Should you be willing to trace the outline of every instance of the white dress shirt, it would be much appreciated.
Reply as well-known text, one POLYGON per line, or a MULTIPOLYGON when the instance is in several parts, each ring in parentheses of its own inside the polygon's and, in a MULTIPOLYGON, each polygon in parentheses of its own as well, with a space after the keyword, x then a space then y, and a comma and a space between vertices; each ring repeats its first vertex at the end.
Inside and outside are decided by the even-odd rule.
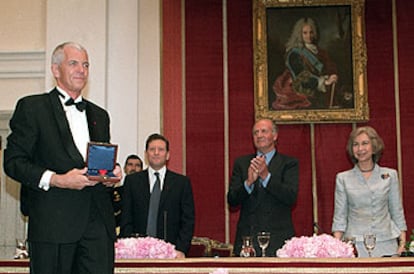
POLYGON ((148 172, 150 187, 151 194, 156 181, 156 175, 153 173, 158 172, 159 174, 160 184, 160 188, 161 192, 163 190, 164 180, 166 172, 166 166, 165 166, 159 170, 154 170, 153 168, 149 167, 148 168, 148 172))
MULTIPOLYGON (((58 91, 64 96, 58 96, 61 102, 67 119, 69 124, 70 129, 76 146, 83 157, 86 161, 87 149, 87 145, 90 139, 89 132, 88 124, 86 115, 86 111, 78 111, 75 105, 67 106, 65 104, 66 101, 70 99, 70 96, 64 91, 57 86, 58 91)), ((39 187, 47 191, 50 187, 50 180, 54 172, 47 169, 43 174, 39 183, 39 187)), ((75 99, 75 103, 76 103, 82 100, 81 95, 75 99)))

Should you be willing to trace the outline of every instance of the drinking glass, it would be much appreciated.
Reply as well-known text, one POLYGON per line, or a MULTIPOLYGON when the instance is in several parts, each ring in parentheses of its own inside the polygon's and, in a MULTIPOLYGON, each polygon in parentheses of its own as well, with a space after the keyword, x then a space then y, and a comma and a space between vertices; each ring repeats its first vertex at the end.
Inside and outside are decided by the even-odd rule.
POLYGON ((366 249, 367 249, 369 256, 370 257, 372 257, 372 252, 375 247, 376 243, 376 235, 371 233, 366 233, 368 234, 364 234, 364 244, 366 249))
POLYGON ((255 248, 254 250, 252 238, 251 236, 244 236, 243 238, 242 236, 243 245, 242 243, 242 248, 240 253, 240 257, 255 257, 256 255, 255 248))
POLYGON ((265 251, 269 244, 270 240, 270 232, 265 232, 263 231, 258 233, 257 238, 259 245, 262 250, 262 257, 266 257, 265 251))

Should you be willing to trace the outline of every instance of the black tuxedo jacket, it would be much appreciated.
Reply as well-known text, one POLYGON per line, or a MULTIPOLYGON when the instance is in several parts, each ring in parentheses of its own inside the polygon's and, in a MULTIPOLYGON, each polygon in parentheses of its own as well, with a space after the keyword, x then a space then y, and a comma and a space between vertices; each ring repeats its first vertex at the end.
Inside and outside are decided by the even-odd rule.
MULTIPOLYGON (((177 250, 187 253, 190 246, 194 230, 195 215, 194 210, 194 203, 192 189, 190 181, 188 177, 167 170, 164 180, 163 188, 161 194, 157 220, 157 238, 164 239, 168 242, 174 244, 177 250)), ((126 176, 125 179, 121 203, 122 207, 121 222, 121 237, 127 237, 133 234, 138 234, 145 235, 146 233, 150 194, 150 187, 148 175, 148 170, 126 176)))
MULTIPOLYGON (((42 174, 48 169, 62 175, 71 169, 85 167, 84 159, 74 143, 68 122, 58 95, 58 91, 55 89, 49 93, 29 96, 19 100, 10 122, 11 133, 7 140, 7 147, 4 153, 4 168, 7 175, 19 182, 26 188, 27 196, 25 201, 27 205, 29 218, 29 229, 28 236, 30 241, 41 241, 57 243, 66 243, 78 241, 85 230, 91 209, 102 219, 106 226, 109 236, 115 240, 115 225, 110 190, 101 184, 81 190, 71 190, 52 187, 47 191, 42 190, 38 186, 42 174)), ((109 117, 106 111, 91 102, 87 101, 86 113, 89 127, 90 141, 109 142, 110 137, 109 128, 109 117)))
POLYGON ((282 154, 276 153, 269 163, 268 168, 271 175, 270 179, 266 188, 261 187, 258 179, 256 182, 253 191, 250 195, 244 187, 244 183, 248 176, 248 169, 251 159, 257 156, 255 154, 247 155, 236 159, 233 168, 231 180, 227 197, 230 206, 240 206, 240 213, 234 246, 234 251, 237 256, 239 255, 241 248, 243 236, 252 236, 254 245, 257 252, 261 255, 261 251, 257 244, 256 234, 261 231, 266 231, 271 233, 270 243, 266 251, 267 256, 275 256, 275 251, 283 245, 285 240, 289 239, 295 235, 294 229, 291 216, 291 210, 296 201, 298 189, 299 166, 297 160, 282 154))

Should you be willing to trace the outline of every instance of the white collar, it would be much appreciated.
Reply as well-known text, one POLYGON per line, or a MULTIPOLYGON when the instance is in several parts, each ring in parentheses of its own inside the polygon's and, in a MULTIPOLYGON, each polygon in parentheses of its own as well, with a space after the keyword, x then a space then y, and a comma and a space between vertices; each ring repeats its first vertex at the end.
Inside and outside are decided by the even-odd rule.
POLYGON ((153 174, 156 172, 158 172, 161 180, 161 178, 164 178, 167 168, 166 170, 166 166, 164 166, 160 169, 159 170, 155 170, 151 167, 149 165, 148 169, 150 177, 156 176, 153 174))
POLYGON ((314 44, 309 43, 305 43, 306 48, 312 52, 312 53, 316 54, 318 53, 318 49, 316 45, 314 44))

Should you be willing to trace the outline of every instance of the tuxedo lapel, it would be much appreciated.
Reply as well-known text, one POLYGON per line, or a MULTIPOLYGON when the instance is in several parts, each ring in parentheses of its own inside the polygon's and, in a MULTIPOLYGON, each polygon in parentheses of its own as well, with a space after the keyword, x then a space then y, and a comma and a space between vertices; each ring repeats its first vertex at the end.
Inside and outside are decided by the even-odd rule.
POLYGON ((51 92, 49 96, 52 108, 52 111, 56 121, 56 123, 60 133, 60 139, 62 140, 62 144, 64 148, 68 154, 74 161, 79 162, 79 161, 83 162, 83 158, 81 154, 78 150, 73 140, 72 135, 63 107, 59 98, 59 93, 56 88, 51 92))
POLYGON ((149 174, 148 169, 145 169, 142 173, 138 173, 143 177, 142 181, 143 179, 144 184, 142 184, 142 188, 138 190, 142 193, 139 195, 142 195, 144 197, 145 201, 149 201, 150 197, 150 187, 149 174))
POLYGON ((268 170, 272 173, 277 172, 279 170, 279 166, 281 166, 281 159, 276 150, 276 152, 270 161, 268 166, 268 170))
POLYGON ((96 116, 92 109, 91 105, 89 104, 87 100, 83 100, 87 103, 86 108, 86 113, 88 124, 89 133, 90 137, 90 140, 98 140, 97 135, 96 137, 97 133, 95 130, 97 119, 95 116, 96 116))
POLYGON ((87 100, 83 100, 86 102, 86 115, 88 124, 90 140, 97 142, 109 142, 110 137, 108 133, 109 133, 109 117, 106 112, 102 110, 97 106, 87 100))
POLYGON ((130 177, 134 179, 130 180, 131 184, 130 183, 131 192, 134 197, 137 201, 142 201, 141 206, 148 210, 150 195, 151 195, 150 190, 150 185, 148 175, 148 171, 147 169, 143 170, 143 171, 129 175, 128 174, 126 178, 130 177))

